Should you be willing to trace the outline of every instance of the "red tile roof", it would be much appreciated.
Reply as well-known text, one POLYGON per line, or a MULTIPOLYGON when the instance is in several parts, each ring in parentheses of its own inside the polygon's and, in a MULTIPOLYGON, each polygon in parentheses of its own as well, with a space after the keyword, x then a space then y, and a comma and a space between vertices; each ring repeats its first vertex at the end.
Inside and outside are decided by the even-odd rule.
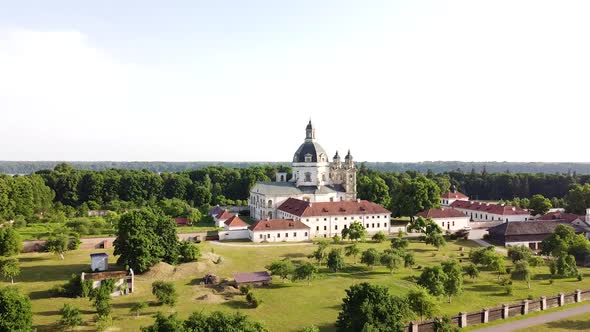
POLYGON ((381 206, 381 205, 364 200, 356 201, 319 202, 313 202, 313 203, 293 198, 289 198, 278 208, 280 210, 299 217, 316 216, 341 215, 374 214, 391 214, 391 212, 381 206))
POLYGON ((234 215, 228 219, 224 222, 224 224, 230 227, 246 227, 250 225, 248 224, 241 219, 236 215, 234 215))
POLYGON ((230 213, 226 210, 225 210, 221 212, 215 217, 219 220, 219 219, 224 220, 228 219, 234 215, 230 213))
POLYGON ((261 220, 249 227, 253 231, 265 231, 288 230, 294 230, 298 229, 305 230, 309 229, 309 226, 305 225, 303 222, 290 219, 271 219, 267 220, 261 220))
POLYGON ((186 225, 190 222, 188 222, 188 218, 176 218, 174 219, 177 225, 186 225))
POLYGON ((464 194, 460 192, 456 191, 457 192, 449 192, 445 193, 440 196, 441 198, 452 199, 462 199, 466 200, 470 198, 464 194))
POLYGON ((464 209, 475 211, 482 212, 499 215, 530 215, 528 211, 523 209, 506 205, 502 205, 472 201, 464 201, 458 200, 453 202, 450 206, 453 208, 464 209))
POLYGON ((537 220, 561 220, 569 222, 571 222, 577 219, 584 220, 585 220, 585 216, 580 216, 580 215, 562 212, 551 212, 537 218, 537 220))
POLYGON ((470 218, 461 212, 452 208, 431 208, 431 209, 424 211, 418 213, 417 216, 419 217, 430 218, 459 218, 461 217, 466 218, 470 218))

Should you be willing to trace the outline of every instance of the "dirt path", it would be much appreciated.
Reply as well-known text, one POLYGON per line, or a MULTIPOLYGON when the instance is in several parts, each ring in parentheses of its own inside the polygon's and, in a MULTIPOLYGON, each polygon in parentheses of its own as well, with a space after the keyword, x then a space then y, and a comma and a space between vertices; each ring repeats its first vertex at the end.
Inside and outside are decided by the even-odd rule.
POLYGON ((267 247, 277 247, 298 246, 306 246, 313 245, 313 243, 311 242, 295 243, 273 244, 248 244, 232 243, 216 241, 207 241, 215 245, 234 247, 252 248, 267 247))
POLYGON ((590 304, 582 306, 546 314, 517 321, 507 323, 491 327, 475 330, 475 332, 499 332, 514 331, 562 319, 590 312, 590 304))
MULTIPOLYGON (((483 240, 479 239, 470 239, 475 242, 479 245, 483 247, 487 247, 492 246, 491 244, 483 240)), ((500 253, 507 254, 507 250, 505 248, 497 247, 496 245, 495 250, 500 253)))

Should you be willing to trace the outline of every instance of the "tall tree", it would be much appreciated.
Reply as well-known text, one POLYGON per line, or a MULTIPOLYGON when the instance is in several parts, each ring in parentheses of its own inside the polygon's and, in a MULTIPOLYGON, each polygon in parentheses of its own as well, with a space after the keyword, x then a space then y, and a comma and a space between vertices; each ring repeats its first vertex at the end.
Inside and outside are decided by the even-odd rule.
POLYGON ((318 268, 314 265, 308 262, 305 262, 295 268, 294 274, 293 276, 294 280, 307 280, 309 286, 311 284, 311 280, 313 280, 318 272, 318 268))
POLYGON ((0 257, 0 273, 4 278, 9 279, 11 280, 11 284, 14 284, 14 278, 19 275, 21 271, 20 269, 18 260, 15 258, 11 258, 1 259, 0 257))
POLYGON ((538 215, 543 215, 549 211, 552 207, 551 201, 547 198, 546 199, 543 195, 537 194, 530 199, 529 204, 529 208, 533 216, 538 215))
POLYGON ((531 270, 530 270, 528 262, 524 260, 519 260, 521 261, 516 261, 515 264, 514 268, 511 273, 511 278, 514 280, 521 280, 526 282, 529 289, 531 288, 530 279, 531 281, 531 270))
POLYGON ((428 292, 424 287, 418 287, 409 291, 407 296, 409 305, 412 311, 416 313, 420 318, 421 322, 425 318, 432 318, 439 310, 438 305, 436 301, 428 292))
POLYGON ((364 331, 365 328, 371 327, 376 331, 386 331, 401 332, 406 330, 406 324, 412 315, 410 308, 406 299, 390 295, 386 287, 374 285, 364 282, 352 286, 346 290, 346 296, 343 300, 342 307, 337 319, 336 326, 338 331, 364 331))
POLYGON ((29 298, 25 295, 16 287, 0 287, 0 331, 12 331, 27 332, 32 331, 32 308, 29 298))
POLYGON ((345 247, 345 255, 348 256, 352 256, 353 258, 353 263, 356 264, 356 258, 360 253, 360 249, 356 243, 354 243, 345 247))
POLYGON ((454 259, 442 262, 442 268, 446 275, 445 289, 445 293, 448 297, 448 302, 451 303, 452 297, 458 295, 462 292, 463 288, 463 275, 461 265, 454 259))
POLYGON ((0 227, 0 256, 10 256, 18 254, 22 249, 22 243, 20 237, 18 233, 14 228, 10 227, 0 227))
POLYGON ((447 276, 443 270, 441 266, 432 266, 430 267, 425 267, 420 275, 417 283, 429 291, 429 293, 435 296, 441 296, 446 294, 446 290, 447 276))
POLYGON ((271 273, 273 275, 279 276, 283 281, 283 282, 289 278, 294 272, 295 267, 291 261, 287 259, 283 259, 281 260, 273 261, 267 268, 271 273))
POLYGON ((342 250, 338 248, 333 248, 335 249, 330 250, 327 260, 327 266, 332 272, 336 272, 343 269, 344 267, 344 259, 342 254, 342 250))
POLYGON ((583 215, 588 207, 590 207, 590 183, 587 183, 583 185, 575 185, 568 193, 565 197, 565 201, 567 210, 572 213, 583 215))
POLYGON ((380 261, 380 255, 378 251, 374 248, 370 248, 362 252, 361 259, 361 263, 365 264, 373 269, 374 265, 378 264, 380 261))

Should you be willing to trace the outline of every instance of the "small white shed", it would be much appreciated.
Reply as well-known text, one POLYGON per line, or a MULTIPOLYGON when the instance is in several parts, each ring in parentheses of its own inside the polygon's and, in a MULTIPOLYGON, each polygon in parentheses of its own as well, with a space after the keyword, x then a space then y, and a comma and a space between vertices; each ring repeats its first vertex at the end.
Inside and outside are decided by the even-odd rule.
POLYGON ((107 271, 108 269, 108 254, 104 253, 92 253, 94 254, 90 254, 91 258, 91 271, 96 272, 107 271))

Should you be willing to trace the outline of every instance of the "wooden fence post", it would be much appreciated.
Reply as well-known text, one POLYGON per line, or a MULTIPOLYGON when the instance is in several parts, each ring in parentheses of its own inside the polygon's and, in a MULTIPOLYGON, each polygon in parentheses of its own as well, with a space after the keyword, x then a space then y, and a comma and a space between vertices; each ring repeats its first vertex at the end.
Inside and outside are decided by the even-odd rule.
POLYGON ((578 303, 576 302, 580 302, 582 301, 581 298, 581 291, 580 289, 576 289, 575 294, 575 302, 578 303))
POLYGON ((411 321, 413 322, 410 322, 410 332, 418 332, 419 327, 419 323, 415 321, 411 321))
POLYGON ((565 304, 564 301, 564 295, 563 293, 559 293, 558 296, 559 296, 558 299, 558 306, 563 306, 565 304))
POLYGON ((482 323, 488 323, 489 319, 489 309, 484 309, 486 308, 482 309, 482 323))
POLYGON ((547 300, 546 296, 542 296, 541 299, 540 310, 542 311, 547 310, 547 300))

